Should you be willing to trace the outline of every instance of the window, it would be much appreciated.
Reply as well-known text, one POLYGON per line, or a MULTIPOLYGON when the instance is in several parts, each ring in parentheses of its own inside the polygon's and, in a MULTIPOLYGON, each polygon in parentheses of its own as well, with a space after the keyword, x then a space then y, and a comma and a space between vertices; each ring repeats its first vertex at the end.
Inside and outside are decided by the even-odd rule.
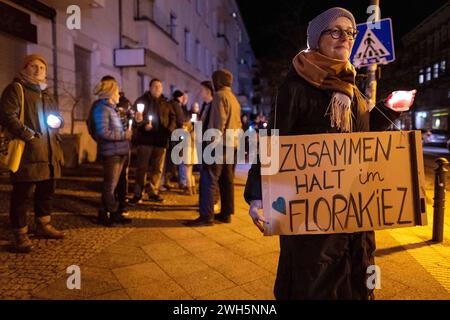
POLYGON ((211 66, 209 60, 210 62, 210 54, 208 48, 205 47, 204 61, 205 63, 204 70, 207 77, 211 77, 211 66))
POLYGON ((212 6, 209 10, 208 17, 208 25, 210 26, 211 32, 212 35, 215 36, 214 24, 215 14, 215 10, 212 6))
POLYGON ((196 0, 196 10, 199 15, 202 15, 204 7, 204 0, 196 0))
POLYGON ((203 0, 205 1, 204 6, 205 4, 205 12, 204 10, 205 16, 205 21, 207 26, 209 26, 209 22, 210 16, 209 12, 210 8, 210 0, 203 0))
POLYGON ((151 78, 149 75, 142 73, 138 73, 139 90, 139 95, 143 95, 149 88, 149 84, 151 80, 151 78))
POLYGON ((214 56, 212 56, 211 59, 211 64, 212 72, 216 71, 218 69, 217 66, 217 58, 214 56))
POLYGON ((75 61, 75 71, 76 75, 75 80, 75 96, 78 103, 74 105, 75 111, 75 120, 83 120, 87 119, 91 102, 91 90, 90 86, 91 80, 91 52, 75 45, 74 49, 75 61))
POLYGON ((430 81, 431 79, 431 67, 427 67, 426 72, 426 81, 430 81))
POLYGON ((185 57, 186 61, 190 63, 192 62, 191 51, 191 35, 190 31, 186 28, 184 31, 184 40, 185 48, 185 57))
POLYGON ((420 69, 419 74, 419 84, 423 84, 424 82, 424 73, 423 69, 420 69))
POLYGON ((200 41, 197 39, 196 38, 195 45, 195 50, 194 54, 195 64, 198 70, 199 69, 200 71, 201 65, 201 50, 200 41))
POLYGON ((433 78, 436 79, 439 77, 439 64, 437 63, 435 63, 433 67, 433 78))
POLYGON ((174 12, 172 12, 170 13, 170 17, 169 30, 170 35, 174 40, 176 37, 176 20, 177 18, 174 12))
POLYGON ((440 64, 440 70, 441 74, 444 74, 446 71, 446 60, 442 60, 440 64))

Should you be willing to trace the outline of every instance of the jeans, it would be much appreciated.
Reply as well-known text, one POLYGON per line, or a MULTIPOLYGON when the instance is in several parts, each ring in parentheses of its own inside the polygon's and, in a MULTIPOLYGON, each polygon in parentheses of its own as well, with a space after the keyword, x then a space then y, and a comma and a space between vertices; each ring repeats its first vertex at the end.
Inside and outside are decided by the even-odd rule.
POLYGON ((193 165, 191 164, 187 164, 181 163, 179 166, 180 186, 185 187, 192 188, 190 187, 195 187, 195 179, 193 175, 193 165))
POLYGON ((54 179, 36 182, 19 182, 13 183, 13 188, 10 200, 10 218, 12 229, 20 229, 27 226, 27 214, 31 206, 31 202, 33 202, 33 190, 35 187, 34 194, 34 207, 35 217, 39 218, 51 215, 52 209, 52 202, 55 190, 55 181, 54 179))
POLYGON ((119 180, 115 189, 115 194, 117 199, 119 203, 119 209, 122 209, 126 207, 126 199, 128 191, 128 172, 130 161, 130 153, 126 158, 122 169, 120 175, 119 180))
POLYGON ((218 186, 219 187, 221 203, 221 208, 220 215, 228 216, 234 213, 234 180, 235 164, 215 164, 209 165, 203 164, 202 167, 200 177, 200 202, 199 206, 200 216, 208 220, 214 220, 214 193, 218 186))
POLYGON ((170 181, 171 183, 174 180, 178 181, 178 166, 173 163, 171 159, 171 152, 173 148, 173 144, 169 143, 169 147, 166 152, 164 163, 164 167, 163 172, 161 179, 161 184, 165 186, 166 185, 170 185, 170 181))
POLYGON ((118 184, 125 163, 128 157, 127 154, 123 156, 105 156, 102 158, 104 171, 103 172, 104 180, 103 178, 102 199, 102 206, 101 210, 112 213, 117 212, 119 203, 116 201, 115 190, 118 184))
POLYGON ((164 163, 166 152, 166 148, 146 145, 139 145, 137 149, 137 159, 136 178, 136 182, 134 188, 134 193, 136 197, 141 198, 143 190, 145 185, 145 181, 147 173, 147 169, 149 172, 148 176, 149 184, 148 196, 154 196, 158 195, 164 163))

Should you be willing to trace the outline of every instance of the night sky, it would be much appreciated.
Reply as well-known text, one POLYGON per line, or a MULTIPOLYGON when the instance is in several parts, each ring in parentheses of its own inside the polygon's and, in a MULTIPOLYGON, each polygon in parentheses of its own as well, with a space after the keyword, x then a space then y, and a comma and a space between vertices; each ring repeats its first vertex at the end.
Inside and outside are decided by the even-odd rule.
MULTIPOLYGON (((353 13, 357 23, 366 22, 369 16, 366 12, 370 0, 337 1, 321 0, 257 0, 237 0, 247 28, 255 55, 263 67, 263 73, 280 73, 290 61, 295 54, 306 47, 306 30, 308 22, 317 15, 329 8, 336 6, 344 7, 353 13)), ((407 1, 380 0, 381 18, 391 17, 393 21, 395 47, 399 46, 401 37, 417 25, 428 16, 448 1, 446 0, 407 1)))

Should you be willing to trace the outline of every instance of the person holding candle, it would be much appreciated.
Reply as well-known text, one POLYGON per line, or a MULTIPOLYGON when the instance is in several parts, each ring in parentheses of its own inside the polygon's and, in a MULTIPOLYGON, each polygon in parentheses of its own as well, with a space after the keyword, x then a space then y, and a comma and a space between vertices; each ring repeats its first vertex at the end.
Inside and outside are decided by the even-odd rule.
POLYGON ((186 150, 187 154, 186 161, 183 161, 179 166, 180 174, 180 184, 184 194, 187 195, 193 195, 197 193, 196 188, 195 178, 193 175, 193 169, 194 165, 199 163, 198 158, 197 151, 195 143, 195 136, 194 127, 195 123, 199 120, 198 117, 199 107, 196 101, 192 106, 190 111, 188 112, 188 116, 185 120, 181 128, 186 131, 188 135, 190 141, 189 146, 186 150), (197 104, 197 107, 194 106, 197 104), (182 176, 183 180, 181 180, 182 176))
POLYGON ((3 92, 0 102, 0 125, 7 129, 10 134, 25 141, 25 146, 18 171, 10 174, 13 187, 10 200, 10 220, 14 236, 14 250, 26 253, 32 251, 33 244, 28 235, 27 213, 34 204, 34 209, 36 225, 35 235, 51 239, 64 239, 64 233, 56 229, 51 223, 52 203, 55 190, 55 180, 61 177, 61 166, 64 160, 59 138, 58 131, 63 125, 63 121, 52 95, 48 90, 46 80, 48 69, 47 61, 43 56, 36 54, 25 56, 23 63, 23 68, 14 80, 3 92), (20 114, 23 104, 24 112, 24 123, 20 121, 20 114))
POLYGON ((136 112, 135 123, 137 134, 136 138, 137 150, 137 160, 136 177, 134 189, 134 197, 128 201, 128 205, 135 205, 141 201, 147 173, 149 171, 148 176, 149 186, 148 195, 150 201, 159 202, 164 201, 159 194, 159 190, 166 152, 172 131, 176 129, 176 117, 174 109, 167 99, 162 94, 163 88, 161 80, 157 79, 150 80, 149 90, 144 95, 137 99, 133 107, 136 112))

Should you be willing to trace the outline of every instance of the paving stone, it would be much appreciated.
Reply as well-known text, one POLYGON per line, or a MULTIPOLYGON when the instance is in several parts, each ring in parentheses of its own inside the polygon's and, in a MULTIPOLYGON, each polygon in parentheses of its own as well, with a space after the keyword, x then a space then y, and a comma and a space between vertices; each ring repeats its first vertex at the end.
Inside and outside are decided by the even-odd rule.
POLYGON ((171 279, 167 279, 163 281, 156 280, 148 283, 143 286, 135 287, 127 289, 127 293, 131 299, 136 300, 189 300, 193 298, 179 285, 171 279))
POLYGON ((259 300, 275 300, 274 293, 273 293, 275 281, 275 276, 271 275, 243 284, 243 285, 239 286, 244 290, 250 294, 254 297, 259 300))
POLYGON ((181 239, 177 240, 177 243, 181 246, 187 250, 192 253, 200 252, 208 250, 212 250, 224 248, 216 242, 204 236, 200 237, 198 237, 190 239, 181 239))
POLYGON ((225 290, 230 288, 235 287, 235 284, 216 271, 211 269, 208 269, 200 271, 182 277, 178 277, 174 279, 187 293, 197 299, 203 296, 213 293, 225 290))
POLYGON ((226 263, 239 263, 243 258, 239 256, 226 248, 223 247, 219 249, 212 249, 204 251, 195 252, 194 254, 201 260, 210 266, 215 267, 219 266, 226 263))
POLYGON ((154 261, 165 260, 173 258, 187 254, 188 252, 174 241, 167 241, 169 242, 164 242, 143 246, 142 248, 147 255, 151 257, 154 261))
POLYGON ((164 280, 169 278, 167 274, 154 262, 146 262, 148 263, 138 264, 126 267, 113 269, 113 272, 122 286, 127 289, 130 288, 137 287, 149 284, 157 280, 164 280))
POLYGON ((130 300, 130 296, 128 295, 126 290, 122 289, 121 290, 117 290, 113 291, 100 295, 91 297, 92 300, 130 300))
POLYGON ((216 270, 226 277, 231 280, 238 285, 253 281, 263 277, 269 275, 270 273, 252 262, 242 258, 238 263, 231 261, 215 267, 216 270))
POLYGON ((263 244, 257 242, 259 241, 246 239, 235 243, 228 243, 223 245, 238 255, 243 257, 247 257, 258 256, 267 253, 273 252, 273 250, 270 246, 266 246, 263 244))
POLYGON ((156 263, 161 267, 161 269, 166 273, 173 278, 174 278, 190 274, 199 271, 204 270, 209 268, 209 266, 193 255, 188 254, 180 256, 167 260, 161 260, 156 263))
POLYGON ((148 256, 144 253, 134 254, 130 253, 131 254, 121 253, 103 252, 85 262, 86 265, 91 266, 95 266, 105 268, 110 268, 110 269, 128 266, 140 263, 143 263, 149 260, 148 256))
POLYGON ((200 297, 200 300, 255 300, 256 298, 243 289, 239 287, 233 287, 235 288, 228 289, 200 297))
POLYGON ((257 265, 265 270, 266 270, 273 274, 276 274, 278 267, 279 252, 272 252, 264 254, 257 256, 249 257, 248 259, 257 265))

